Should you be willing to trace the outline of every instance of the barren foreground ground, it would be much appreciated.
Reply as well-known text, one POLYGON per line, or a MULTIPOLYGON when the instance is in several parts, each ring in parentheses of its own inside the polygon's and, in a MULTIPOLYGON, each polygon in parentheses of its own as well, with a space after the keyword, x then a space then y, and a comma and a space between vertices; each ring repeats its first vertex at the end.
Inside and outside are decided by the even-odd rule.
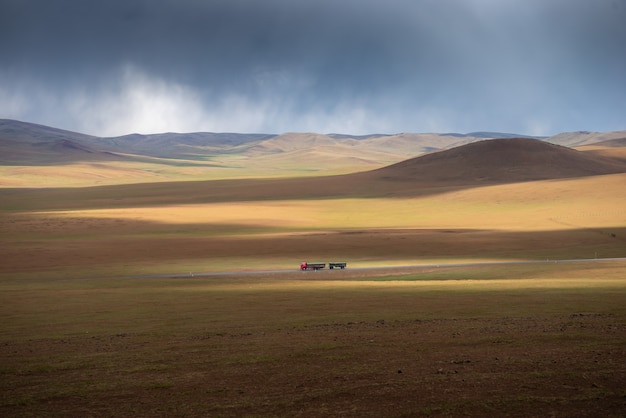
POLYGON ((623 262, 599 262, 571 266, 547 265, 456 269, 429 269, 398 273, 337 271, 179 279, 122 279, 2 281, 1 313, 4 323, 0 346, 2 368, 0 412, 4 416, 525 416, 622 416, 626 410, 626 289, 623 262))
POLYGON ((302 180, 183 183, 100 188, 0 190, 0 317, 0 416, 350 416, 626 416, 626 263, 605 259, 626 256, 626 177, 620 175, 510 184, 435 188, 406 181, 366 183, 358 193, 335 178, 316 180, 316 194, 309 196, 302 180), (543 261, 532 265, 493 265, 488 267, 392 269, 388 266, 407 264, 442 264, 465 261, 543 261), (298 272, 296 267, 303 261, 347 261, 346 271, 298 272), (246 271, 257 273, 202 276, 198 272, 246 271), (189 272, 186 278, 168 279, 158 275, 189 272), (573 263, 546 262, 560 259, 595 259, 573 263), (257 272, 274 269, 295 271, 271 274, 257 272))

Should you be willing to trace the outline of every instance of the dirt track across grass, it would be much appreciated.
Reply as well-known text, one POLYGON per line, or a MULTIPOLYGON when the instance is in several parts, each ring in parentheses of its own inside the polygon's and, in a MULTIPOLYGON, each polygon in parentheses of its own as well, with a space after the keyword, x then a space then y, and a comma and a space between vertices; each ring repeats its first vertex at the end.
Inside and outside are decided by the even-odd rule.
MULTIPOLYGON (((405 275, 417 272, 452 269, 466 269, 486 267, 494 267, 528 265, 542 265, 546 264, 559 265, 578 263, 601 263, 626 262, 626 258, 597 258, 591 259, 545 260, 523 261, 495 261, 452 263, 446 263, 411 265, 389 265, 373 267, 350 267, 347 272, 337 272, 345 269, 331 269, 325 266, 324 269, 303 271, 304 274, 342 274, 341 279, 372 275, 376 274, 382 277, 399 274, 405 275)), ((125 277, 126 279, 149 278, 194 278, 228 276, 243 276, 289 274, 293 274, 294 269, 287 270, 258 270, 191 272, 152 275, 132 276, 125 277)), ((320 278, 332 280, 337 277, 329 276, 324 276, 320 278)), ((315 278, 314 275, 307 278, 315 278)))

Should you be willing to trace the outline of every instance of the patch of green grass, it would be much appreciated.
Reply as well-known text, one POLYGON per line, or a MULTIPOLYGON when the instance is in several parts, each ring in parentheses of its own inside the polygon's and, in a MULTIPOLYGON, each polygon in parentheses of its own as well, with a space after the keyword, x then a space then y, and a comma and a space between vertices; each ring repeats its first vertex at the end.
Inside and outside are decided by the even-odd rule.
POLYGON ((280 360, 280 357, 273 355, 250 354, 248 355, 231 358, 229 359, 228 364, 235 365, 255 364, 272 362, 276 362, 280 360))
POLYGON ((172 383, 168 382, 161 381, 159 382, 154 382, 147 385, 146 386, 147 389, 158 390, 170 389, 174 386, 172 383))
POLYGON ((13 399, 9 399, 5 401, 2 401, 1 406, 13 406, 26 407, 34 404, 39 401, 37 398, 31 395, 23 395, 13 399))

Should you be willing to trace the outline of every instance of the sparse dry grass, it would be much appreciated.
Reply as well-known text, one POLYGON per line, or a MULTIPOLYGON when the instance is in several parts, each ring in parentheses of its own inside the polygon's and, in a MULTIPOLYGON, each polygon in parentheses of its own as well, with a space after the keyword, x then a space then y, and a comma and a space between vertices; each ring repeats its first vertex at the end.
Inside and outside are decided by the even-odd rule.
MULTIPOLYGON (((241 269, 292 268, 302 260, 342 258, 354 265, 408 264, 463 260, 504 260, 620 257, 626 255, 626 176, 614 175, 581 179, 512 184, 451 191, 418 197, 364 198, 353 197, 306 200, 282 200, 188 203, 148 206, 137 205, 132 195, 120 195, 106 199, 92 198, 91 203, 104 209, 40 210, 46 207, 62 206, 64 201, 37 201, 38 191, 23 194, 31 200, 20 200, 20 195, 12 196, 13 208, 0 216, 0 224, 4 237, 0 247, 6 261, 0 267, 0 275, 38 274, 98 276, 241 269)), ((80 200, 84 193, 79 190, 73 194, 68 192, 56 197, 80 200)), ((189 189, 189 196, 202 195, 206 184, 197 182, 197 190, 189 189)), ((240 186, 238 191, 245 195, 246 189, 240 186)))
MULTIPOLYGON (((284 180, 278 192, 272 182, 149 184, 128 188, 48 190, 4 190, 0 216, 0 314, 4 319, 0 340, 0 413, 4 416, 366 416, 499 415, 624 416, 626 389, 626 287, 624 262, 568 263, 460 268, 436 267, 405 269, 358 270, 351 267, 433 264, 471 260, 538 260, 566 258, 622 257, 626 255, 626 176, 610 176, 412 193, 412 186, 372 182, 367 199, 361 190, 353 194, 308 198, 297 180, 284 180), (190 273, 235 270, 295 269, 301 260, 349 262, 349 270, 199 277, 190 273), (188 272, 188 278, 158 279, 155 274, 188 272), (121 279, 132 275, 148 275, 141 279, 121 279)), ((341 191, 337 177, 315 184, 341 191)))
POLYGON ((54 165, 10 165, 0 166, 0 188, 72 187, 87 187, 103 185, 137 184, 151 182, 201 181, 223 179, 267 178, 298 176, 323 176, 333 174, 342 174, 373 169, 398 161, 399 156, 383 156, 379 159, 362 159, 356 158, 352 161, 350 155, 322 154, 310 155, 304 164, 296 155, 274 155, 252 158, 236 154, 228 154, 197 160, 186 160, 164 159, 143 157, 144 162, 134 161, 110 161, 76 162, 54 165))
POLYGON ((626 313, 626 284, 621 276, 623 263, 586 264, 556 268, 552 265, 415 271, 388 277, 381 283, 379 273, 349 271, 178 279, 0 280, 0 314, 4 317, 0 346, 2 365, 0 408, 4 416, 48 415, 149 416, 191 415, 246 416, 313 416, 500 415, 583 415, 621 416, 624 409, 626 313))

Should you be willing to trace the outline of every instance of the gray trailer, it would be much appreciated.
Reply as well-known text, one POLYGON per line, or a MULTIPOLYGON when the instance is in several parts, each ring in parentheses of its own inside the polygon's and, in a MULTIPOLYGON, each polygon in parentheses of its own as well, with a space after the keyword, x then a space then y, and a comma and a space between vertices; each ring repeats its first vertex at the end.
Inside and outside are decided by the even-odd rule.
POLYGON ((329 265, 329 269, 333 269, 337 268, 344 269, 346 268, 347 264, 346 262, 330 262, 329 265))

